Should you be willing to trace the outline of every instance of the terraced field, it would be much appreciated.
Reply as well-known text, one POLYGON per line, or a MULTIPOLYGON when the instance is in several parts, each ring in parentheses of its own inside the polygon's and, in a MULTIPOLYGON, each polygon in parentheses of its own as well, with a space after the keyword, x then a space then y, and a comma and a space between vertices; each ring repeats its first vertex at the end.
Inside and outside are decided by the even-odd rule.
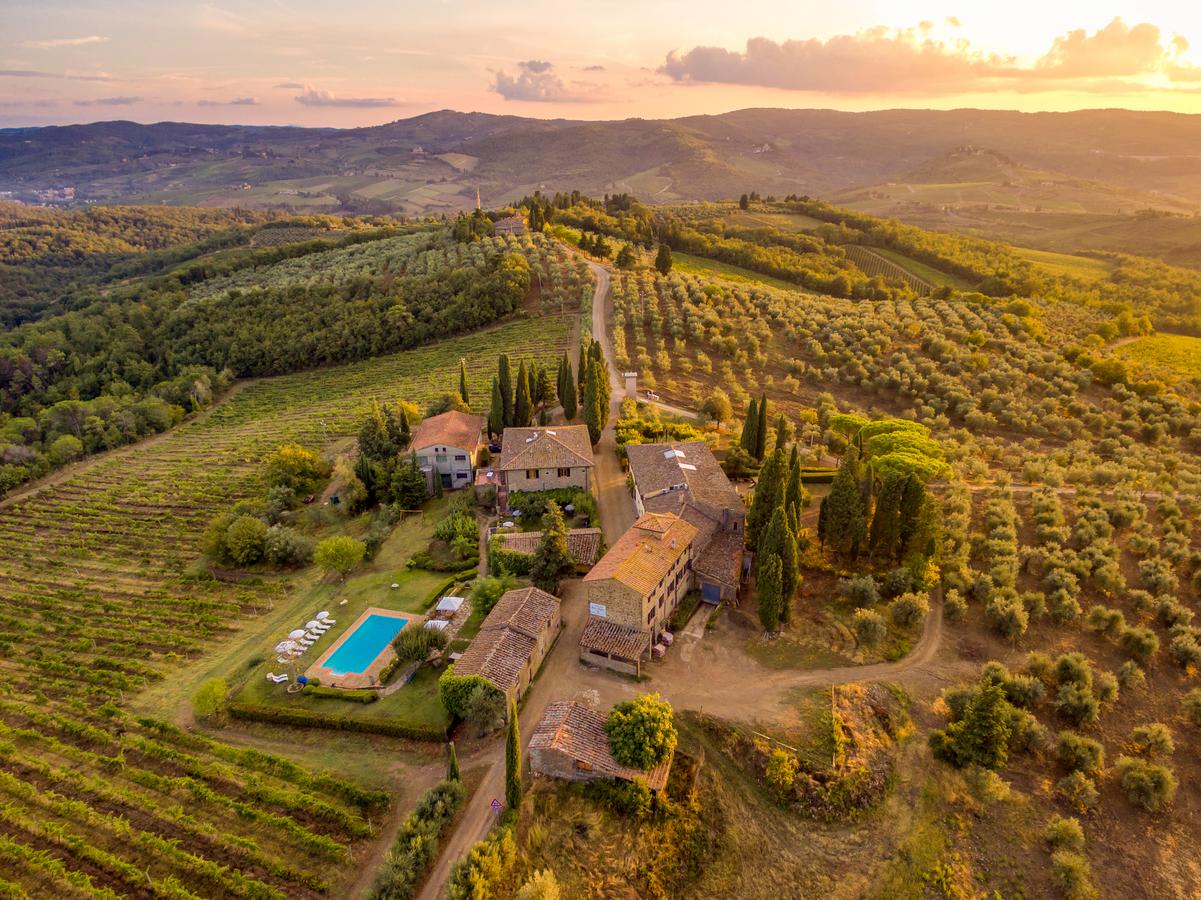
POLYGON ((205 523, 219 510, 254 491, 260 460, 277 445, 290 440, 317 447, 352 432, 373 399, 405 398, 419 403, 457 386, 459 357, 466 358, 474 399, 484 402, 498 351, 551 363, 567 347, 572 315, 521 321, 423 349, 342 367, 251 382, 211 413, 150 442, 98 458, 39 492, 0 506, 0 845, 0 893, 7 896, 310 897, 336 888, 388 798, 260 753, 236 749, 124 712, 124 699, 205 650, 273 601, 269 586, 224 584, 190 574, 205 523))

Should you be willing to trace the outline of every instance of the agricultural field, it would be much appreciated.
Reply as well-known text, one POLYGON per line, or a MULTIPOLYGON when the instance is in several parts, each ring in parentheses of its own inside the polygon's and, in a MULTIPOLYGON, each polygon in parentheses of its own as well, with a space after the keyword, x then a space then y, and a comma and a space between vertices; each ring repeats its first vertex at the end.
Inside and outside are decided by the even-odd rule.
POLYGON ((1116 352, 1119 357, 1130 361, 1154 374, 1165 373, 1175 378, 1196 380, 1201 378, 1201 338, 1185 335, 1156 334, 1136 339, 1119 347, 1116 352))
POLYGON ((873 249, 851 244, 844 247, 848 257, 855 262, 856 266, 868 276, 879 276, 904 283, 919 296, 925 296, 931 292, 935 283, 915 274, 908 268, 890 256, 873 249))
POLYGON ((243 624, 286 600, 288 587, 277 579, 224 584, 196 571, 201 536, 208 518, 256 490, 261 459, 277 445, 291 441, 321 448, 353 431, 374 400, 423 402, 457 386, 459 358, 468 360, 469 383, 476 397, 486 397, 497 353, 552 363, 566 346, 573 318, 549 315, 501 326, 423 349, 341 367, 243 383, 232 398, 208 413, 154 440, 96 458, 5 504, 0 515, 0 576, 7 588, 0 624, 5 679, 0 702, 0 792, 4 825, 0 848, 6 889, 65 896, 170 894, 174 896, 311 896, 330 891, 346 877, 363 841, 375 832, 389 798, 265 754, 237 749, 127 711, 139 691, 170 680, 233 638, 243 624))
POLYGON ((1030 262, 1038 268, 1054 276, 1063 275, 1087 281, 1098 281, 1108 278, 1115 266, 1111 262, 1101 259, 1027 248, 1014 248, 1017 256, 1030 262))

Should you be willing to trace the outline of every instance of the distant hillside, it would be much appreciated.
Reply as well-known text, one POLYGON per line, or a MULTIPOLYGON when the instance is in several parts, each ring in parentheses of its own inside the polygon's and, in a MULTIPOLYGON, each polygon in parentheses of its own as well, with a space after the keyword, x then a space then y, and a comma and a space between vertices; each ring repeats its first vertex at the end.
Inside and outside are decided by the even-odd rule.
POLYGON ((811 194, 859 208, 953 230, 962 207, 995 207, 1012 212, 1127 216, 1146 208, 1191 213, 1201 202, 1201 116, 1110 110, 1031 114, 1005 111, 891 110, 856 114, 826 110, 746 109, 721 115, 674 119, 585 122, 441 111, 366 129, 322 129, 113 122, 0 132, 0 190, 21 199, 63 201, 80 200, 283 209, 299 212, 428 214, 469 209, 479 189, 486 205, 496 206, 537 189, 632 193, 650 202, 714 199, 753 190, 765 195, 811 194))

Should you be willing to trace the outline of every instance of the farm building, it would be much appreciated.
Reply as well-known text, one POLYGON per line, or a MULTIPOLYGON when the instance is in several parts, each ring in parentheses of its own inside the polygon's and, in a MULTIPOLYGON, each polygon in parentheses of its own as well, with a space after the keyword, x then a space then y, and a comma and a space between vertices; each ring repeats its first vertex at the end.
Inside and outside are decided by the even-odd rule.
POLYGON ((627 445, 630 474, 634 483, 635 503, 638 513, 672 513, 680 516, 697 528, 693 572, 703 600, 712 603, 736 599, 740 589, 743 565, 743 536, 747 506, 703 441, 627 445))
POLYGON ((647 772, 620 764, 612 755, 605 726, 607 716, 586 706, 568 701, 557 701, 550 704, 530 737, 528 751, 531 771, 536 775, 572 781, 604 779, 627 781, 643 780, 654 794, 666 789, 672 761, 671 756, 647 772))
POLYGON ((455 675, 481 675, 513 701, 518 700, 527 688, 555 640, 561 627, 560 602, 558 598, 537 588, 529 587, 506 592, 485 619, 478 634, 455 664, 455 675))
POLYGON ((594 463, 590 438, 586 425, 565 425, 552 428, 506 428, 503 433, 501 454, 494 468, 502 474, 498 495, 498 505, 505 510, 509 493, 516 491, 540 491, 569 488, 591 489, 594 463))
MULTIPOLYGON (((601 529, 597 528, 570 529, 567 534, 567 547, 577 569, 587 570, 594 566, 598 560, 603 542, 601 529)), ((508 552, 531 556, 535 553, 544 533, 540 531, 522 532, 518 531, 500 532, 497 537, 499 549, 508 552)))
POLYGON ((519 215, 515 215, 502 218, 493 223, 493 233, 496 235, 524 235, 526 232, 526 225, 524 219, 519 215))
POLYGON ((409 451, 416 454, 422 471, 426 474, 428 489, 433 493, 436 481, 440 481, 442 489, 457 489, 472 485, 474 467, 483 444, 482 434, 486 421, 484 417, 454 410, 424 419, 414 431, 409 451))
POLYGON ((589 619, 581 639, 581 660, 586 663, 600 665, 625 671, 638 670, 642 653, 659 639, 677 605, 691 587, 697 528, 676 514, 647 513, 631 526, 584 578, 589 604, 589 619))

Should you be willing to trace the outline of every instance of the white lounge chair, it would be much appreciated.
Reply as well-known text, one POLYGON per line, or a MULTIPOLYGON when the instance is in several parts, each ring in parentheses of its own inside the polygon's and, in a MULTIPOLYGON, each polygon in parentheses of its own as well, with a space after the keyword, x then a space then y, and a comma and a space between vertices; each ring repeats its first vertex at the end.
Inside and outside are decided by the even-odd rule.
POLYGON ((289 676, 286 674, 280 674, 268 673, 266 676, 267 680, 271 681, 276 684, 280 684, 289 680, 289 676))
POLYGON ((307 649, 313 646, 316 641, 315 640, 303 640, 298 641, 302 648, 307 649))

